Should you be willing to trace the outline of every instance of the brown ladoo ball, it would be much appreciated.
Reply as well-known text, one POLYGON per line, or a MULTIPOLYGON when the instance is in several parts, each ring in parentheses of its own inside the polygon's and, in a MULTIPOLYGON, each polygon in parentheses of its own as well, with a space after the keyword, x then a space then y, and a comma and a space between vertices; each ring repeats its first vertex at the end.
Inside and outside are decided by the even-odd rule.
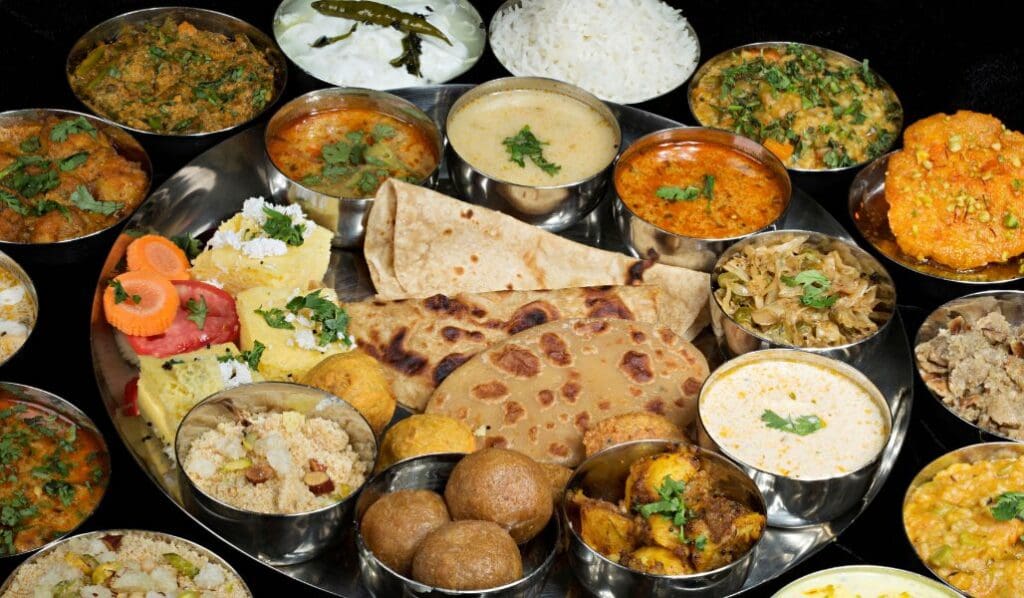
POLYGON ((518 544, 523 544, 541 532, 551 518, 553 510, 551 483, 541 466, 528 456, 513 450, 490 448, 467 455, 453 469, 445 489, 445 498, 453 520, 481 520, 494 522, 506 530, 518 544))
POLYGON ((448 511, 444 501, 440 495, 428 490, 399 490, 384 495, 368 508, 361 521, 360 532, 367 547, 378 559, 395 572, 407 577, 411 570, 413 558, 423 539, 431 532, 450 522, 448 511))
POLYGON ((434 587, 455 590, 483 590, 511 583, 523 577, 522 559, 515 541, 504 529, 494 523, 486 521, 465 520, 451 522, 429 533, 422 542, 413 559, 412 576, 414 580, 434 587))

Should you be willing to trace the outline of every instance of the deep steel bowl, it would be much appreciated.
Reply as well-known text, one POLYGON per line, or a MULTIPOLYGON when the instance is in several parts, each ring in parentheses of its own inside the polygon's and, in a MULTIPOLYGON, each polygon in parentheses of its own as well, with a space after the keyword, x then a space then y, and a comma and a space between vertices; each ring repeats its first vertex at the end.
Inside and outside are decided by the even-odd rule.
POLYGON ((69 110, 44 108, 40 109, 23 109, 0 112, 0 128, 27 121, 37 120, 51 115, 63 118, 83 117, 110 138, 118 154, 127 159, 138 163, 147 176, 147 185, 144 191, 144 198, 134 210, 124 214, 120 220, 106 228, 84 235, 51 243, 25 243, 0 240, 0 249, 21 262, 31 264, 70 264, 77 263, 108 250, 121 226, 144 203, 149 191, 153 175, 152 164, 148 155, 139 142, 123 129, 107 120, 91 115, 69 110))
POLYGON ((787 170, 777 157, 760 144, 749 139, 724 130, 696 127, 680 127, 651 133, 633 142, 616 160, 613 178, 615 188, 614 217, 624 243, 635 256, 645 258, 655 253, 660 261, 672 265, 708 272, 712 270, 719 255, 732 244, 758 232, 775 229, 784 218, 791 202, 792 186, 787 170), (784 184, 784 205, 775 219, 760 229, 728 238, 697 238, 665 230, 643 219, 628 206, 617 186, 620 165, 635 154, 664 143, 687 143, 718 144, 743 153, 767 168, 784 184))
POLYGON ((175 452, 182 498, 185 508, 227 541, 248 554, 273 565, 288 565, 310 560, 335 545, 347 524, 348 516, 359 490, 355 489, 342 501, 316 510, 293 514, 276 514, 258 513, 231 505, 211 496, 198 487, 185 472, 184 466, 191 444, 205 432, 226 421, 236 421, 240 413, 297 411, 306 415, 321 417, 338 422, 348 433, 356 452, 374 462, 377 455, 377 444, 371 427, 362 415, 350 405, 327 392, 298 384, 279 382, 264 382, 241 386, 216 393, 200 402, 187 413, 178 428, 175 440, 175 452))
POLYGON ((450 590, 428 586, 397 573, 380 561, 364 543, 360 529, 360 522, 367 509, 385 494, 402 489, 428 489, 443 495, 451 471, 465 455, 460 453, 443 453, 415 457, 401 461, 376 475, 366 483, 356 503, 354 520, 361 578, 365 586, 374 596, 383 597, 399 596, 432 597, 452 596, 479 598, 535 598, 540 596, 547 577, 556 559, 561 533, 560 522, 556 513, 539 535, 520 547, 523 560, 523 577, 515 582, 483 591, 468 591, 450 590))
POLYGON ((100 44, 115 40, 124 27, 137 27, 151 23, 159 23, 168 18, 175 22, 188 21, 201 30, 215 32, 231 37, 243 34, 265 55, 275 72, 274 83, 270 98, 262 109, 247 120, 218 130, 189 133, 162 133, 132 127, 119 123, 123 127, 147 139, 176 140, 178 145, 161 145, 165 147, 190 151, 194 153, 216 141, 226 137, 228 133, 239 130, 258 118, 277 102, 284 91, 287 81, 287 62, 276 43, 260 29, 238 18, 211 10, 179 6, 140 9, 115 16, 95 26, 79 38, 72 47, 65 64, 67 81, 77 99, 93 112, 111 120, 108 115, 103 114, 85 98, 80 95, 72 83, 74 70, 94 47, 100 44))
POLYGON ((752 235, 732 245, 722 253, 711 273, 711 295, 710 306, 712 329, 723 352, 730 357, 768 348, 793 348, 849 362, 855 361, 860 354, 877 345, 891 321, 896 307, 896 292, 893 280, 883 266, 872 256, 849 241, 812 231, 792 230, 777 230, 752 235), (728 260, 748 246, 758 247, 783 243, 797 236, 808 236, 807 242, 823 253, 839 251, 846 262, 857 264, 861 271, 871 276, 879 287, 878 297, 881 301, 876 310, 886 318, 871 335, 841 345, 826 347, 804 347, 779 343, 771 340, 762 334, 741 324, 725 312, 716 293, 719 288, 717 278, 723 271, 722 267, 728 260))
POLYGON ((227 561, 208 549, 190 540, 166 533, 146 530, 117 529, 86 532, 51 543, 34 555, 25 560, 7 579, 0 587, 0 596, 6 596, 11 589, 20 569, 30 566, 45 558, 60 547, 69 542, 80 539, 88 540, 95 539, 100 539, 108 535, 139 535, 168 543, 185 545, 223 568, 229 576, 234 577, 241 588, 243 594, 251 597, 252 593, 241 576, 227 561))
POLYGON ((264 142, 271 192, 277 201, 299 204, 310 218, 322 226, 334 232, 334 245, 343 248, 360 248, 363 242, 367 217, 374 201, 374 196, 359 198, 341 198, 314 190, 287 176, 275 163, 268 149, 270 140, 283 128, 298 119, 322 112, 347 109, 373 110, 387 115, 420 129, 434 147, 437 162, 433 170, 417 184, 431 188, 437 183, 443 152, 443 137, 433 119, 409 101, 389 93, 357 88, 328 88, 307 93, 287 103, 272 116, 265 130, 264 142))
POLYGON ((704 425, 703 417, 705 398, 715 382, 736 368, 758 361, 799 361, 831 370, 858 385, 870 395, 886 418, 886 441, 890 436, 893 428, 891 408, 878 388, 862 373, 848 364, 819 355, 791 349, 771 349, 743 355, 728 361, 708 377, 702 387, 698 401, 698 436, 701 445, 724 455, 736 463, 756 484, 765 497, 769 526, 791 528, 829 522, 849 512, 862 500, 874 479, 887 443, 880 445, 878 452, 869 463, 852 472, 819 479, 798 479, 754 467, 722 447, 704 425))
POLYGON ((19 283, 25 288, 25 296, 23 301, 28 301, 31 305, 31 323, 27 326, 28 330, 25 340, 21 345, 8 355, 4 356, 0 356, 0 366, 2 366, 17 354, 28 342, 38 320, 39 312, 39 302, 37 292, 33 282, 23 268, 14 260, 6 254, 0 251, 0 269, 5 270, 11 274, 15 279, 19 283))
MULTIPOLYGON (((575 575, 585 589, 597 598, 649 597, 664 598, 679 596, 698 598, 715 598, 732 594, 742 587, 756 554, 757 544, 730 564, 714 570, 686 575, 655 575, 634 570, 613 561, 591 548, 580 536, 578 508, 572 503, 571 497, 578 490, 588 497, 616 503, 623 500, 626 480, 632 464, 642 458, 675 450, 681 443, 661 440, 640 440, 614 446, 599 452, 584 461, 569 480, 561 504, 561 512, 569 532, 569 563, 575 575)), ((764 497, 751 479, 737 466, 720 455, 698 448, 702 466, 710 471, 712 482, 722 493, 761 514, 767 514, 764 497)))
POLYGON ((933 480, 935 476, 952 465, 963 463, 971 464, 983 461, 1002 459, 1015 459, 1024 457, 1024 444, 1011 442, 994 442, 970 445, 953 450, 934 460, 922 469, 911 481, 905 494, 902 509, 904 535, 913 548, 920 561, 934 576, 953 589, 960 591, 957 587, 942 576, 928 564, 927 555, 920 552, 920 548, 914 544, 910 537, 906 521, 906 510, 914 492, 924 484, 933 480))
MULTIPOLYGON (((645 95, 641 96, 621 98, 601 98, 602 100, 622 104, 639 104, 670 94, 684 85, 694 73, 701 57, 701 50, 700 41, 691 23, 687 21, 686 28, 693 39, 695 47, 695 52, 691 68, 686 71, 684 75, 673 81, 668 89, 655 93, 649 92, 645 95)), ((496 20, 493 16, 488 29, 488 40, 491 51, 502 67, 514 76, 539 76, 539 73, 524 71, 513 67, 502 52, 496 50, 494 42, 494 24, 496 20)), ((505 0, 495 11, 495 17, 511 10, 520 8, 523 0, 505 0)), ((620 52, 627 51, 628 38, 624 37, 620 40, 609 40, 618 46, 620 52)), ((573 31, 572 35, 581 35, 586 32, 573 31)))
POLYGON ((1001 441, 1024 442, 1024 438, 1013 438, 1006 434, 985 428, 975 422, 968 419, 943 399, 939 391, 942 379, 938 374, 928 373, 922 364, 922 356, 917 354, 916 349, 920 345, 933 339, 943 330, 948 329, 953 318, 962 317, 969 325, 992 311, 999 311, 1012 326, 1024 325, 1024 291, 1017 290, 993 291, 979 292, 955 299, 940 306, 925 319, 918 331, 914 342, 917 371, 933 398, 951 415, 977 433, 982 442, 1001 441))
MULTIPOLYGON (((561 231, 577 223, 591 212, 605 196, 611 175, 613 159, 600 171, 584 179, 560 185, 544 186, 521 185, 491 176, 465 160, 448 139, 446 158, 449 174, 457 192, 466 201, 500 211, 549 231, 561 231)), ((446 120, 446 131, 461 108, 473 101, 487 95, 518 90, 535 90, 558 93, 579 101, 596 111, 611 125, 616 139, 616 147, 621 146, 622 136, 618 121, 607 105, 586 91, 567 83, 536 77, 510 77, 493 80, 470 89, 452 104, 446 120)))
MULTIPOLYGON (((742 45, 722 52, 712 57, 697 69, 690 81, 687 88, 687 102, 689 110, 695 121, 704 126, 713 126, 709 123, 703 122, 698 118, 694 109, 694 100, 696 92, 701 80, 715 64, 736 53, 747 50, 777 49, 792 45, 799 45, 816 51, 827 56, 837 58, 853 65, 862 65, 862 61, 853 58, 845 54, 826 48, 810 44, 781 41, 766 41, 742 45)), ((902 105, 892 86, 876 71, 872 67, 870 71, 874 76, 880 88, 886 88, 891 91, 896 103, 900 105, 900 119, 895 126, 897 133, 892 141, 882 152, 888 151, 895 143, 903 126, 903 110, 902 105)), ((790 171, 805 173, 829 173, 846 171, 858 168, 871 161, 872 157, 852 165, 833 168, 802 168, 787 166, 790 171)))
POLYGON ((918 574, 895 568, 870 565, 854 565, 829 568, 806 575, 787 585, 773 595, 772 598, 804 598, 809 595, 804 591, 811 591, 809 587, 800 588, 805 584, 813 582, 816 589, 836 582, 834 576, 838 575, 847 576, 860 576, 875 578, 885 576, 893 579, 892 588, 897 588, 900 579, 909 581, 932 590, 938 595, 948 598, 962 598, 961 594, 952 590, 947 586, 918 574))
MULTIPOLYGON (((10 382, 0 382, 0 397, 26 402, 53 412, 92 434, 97 438, 102 454, 100 458, 106 465, 108 474, 102 481, 104 496, 109 486, 110 476, 110 458, 106 440, 91 418, 69 401, 47 391, 27 385, 10 382)), ((52 545, 76 531, 96 510, 102 502, 103 495, 92 510, 84 514, 76 525, 50 540, 50 544, 46 544, 14 554, 0 555, 0 561, 4 558, 22 556, 52 545)), ((4 588, 0 586, 0 596, 4 595, 4 588)))

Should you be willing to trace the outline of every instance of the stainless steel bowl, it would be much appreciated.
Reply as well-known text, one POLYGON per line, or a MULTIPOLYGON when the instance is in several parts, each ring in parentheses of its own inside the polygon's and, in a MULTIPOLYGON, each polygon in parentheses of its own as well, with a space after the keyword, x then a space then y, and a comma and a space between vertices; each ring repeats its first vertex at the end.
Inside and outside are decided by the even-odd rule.
POLYGON ((784 528, 800 527, 828 522, 850 512, 862 500, 873 481, 893 426, 891 409, 884 396, 868 378, 855 368, 842 362, 818 355, 791 349, 774 349, 745 354, 727 362, 708 377, 701 390, 698 401, 698 436, 701 445, 724 455, 735 462, 756 484, 765 497, 769 525, 784 528), (799 479, 771 472, 752 466, 723 448, 705 426, 703 418, 705 398, 715 382, 735 369, 754 362, 765 361, 798 361, 825 368, 845 377, 862 388, 876 403, 886 418, 885 442, 880 445, 878 452, 869 463, 852 472, 819 479, 799 479))
MULTIPOLYGON (((100 459, 106 465, 107 474, 103 480, 103 494, 109 488, 110 468, 110 458, 106 440, 91 418, 69 401, 47 391, 27 385, 10 382, 0 382, 0 397, 16 400, 35 405, 55 413, 94 435, 98 441, 102 455, 100 459)), ((21 556, 34 552, 52 544, 73 533, 91 516, 102 502, 102 495, 93 510, 86 513, 74 527, 66 530, 60 535, 50 539, 50 544, 40 546, 14 554, 0 556, 0 561, 4 558, 21 556)), ((0 587, 0 596, 5 595, 2 587, 0 587)))
POLYGON ((276 201, 298 203, 311 219, 335 233, 333 245, 345 248, 360 248, 364 239, 366 219, 373 204, 373 196, 361 198, 340 198, 314 190, 287 176, 278 167, 267 149, 269 141, 284 127, 298 119, 322 112, 346 109, 361 109, 377 111, 419 128, 434 146, 437 163, 432 172, 417 184, 430 187, 437 183, 443 151, 443 137, 433 119, 409 101, 389 93, 357 88, 328 88, 307 93, 285 104, 269 121, 264 134, 264 145, 267 158, 270 189, 276 201))
POLYGON ((935 476, 952 465, 964 463, 971 464, 983 461, 1002 459, 1016 459, 1024 457, 1024 444, 1011 442, 995 442, 970 445, 951 451, 934 460, 922 469, 911 481, 905 494, 902 509, 904 534, 922 563, 934 576, 953 589, 960 591, 957 587, 944 578, 933 568, 928 563, 927 556, 921 553, 910 537, 905 518, 906 509, 914 492, 924 484, 933 480, 935 476))
MULTIPOLYGON (((827 56, 834 57, 852 64, 861 65, 862 61, 858 60, 834 50, 810 44, 781 41, 766 41, 742 45, 722 52, 707 60, 696 72, 690 80, 687 89, 687 99, 688 107, 696 122, 704 126, 712 126, 698 118, 694 109, 694 100, 697 88, 703 78, 716 63, 723 60, 736 53, 747 50, 779 49, 791 45, 799 45, 816 51, 827 56)), ((870 69, 880 87, 891 91, 896 103, 900 105, 900 119, 894 126, 897 132, 889 146, 883 149, 883 153, 894 145, 903 127, 903 109, 899 99, 891 85, 874 69, 870 69)), ((825 173, 840 172, 855 169, 871 161, 872 157, 863 161, 849 166, 830 168, 809 168, 787 167, 791 172, 812 173, 825 173)))
POLYGON ((1007 441, 1024 442, 1024 438, 1013 438, 1008 435, 983 427, 976 422, 968 419, 943 399, 939 390, 945 377, 935 373, 928 372, 922 363, 922 357, 916 353, 916 347, 935 338, 942 331, 948 329, 952 320, 960 316, 970 325, 987 314, 996 311, 1000 312, 1012 326, 1024 325, 1024 291, 1014 290, 996 291, 998 290, 979 292, 955 299, 940 306, 925 319, 918 331, 914 342, 917 371, 933 398, 954 417, 976 431, 982 441, 1007 441))
POLYGON ((775 229, 784 218, 791 202, 792 185, 786 168, 774 155, 759 143, 727 131, 700 127, 680 127, 651 133, 637 140, 624 150, 616 161, 613 179, 616 189, 613 213, 624 243, 635 256, 645 258, 653 251, 661 262, 707 272, 713 268, 718 257, 728 246, 755 233, 775 229), (617 187, 619 166, 634 154, 663 143, 685 143, 718 144, 743 153, 766 167, 784 184, 784 205, 777 217, 763 228, 733 237, 712 239, 691 237, 662 229, 639 216, 627 205, 617 187))
MULTIPOLYGON (((252 597, 252 593, 241 576, 227 561, 208 549, 187 539, 165 533, 145 530, 119 529, 86 532, 51 543, 34 555, 25 560, 7 579, 0 587, 0 595, 5 596, 11 590, 20 570, 46 559, 49 555, 68 543, 77 540, 99 540, 108 535, 138 535, 151 539, 175 544, 184 545, 222 567, 239 585, 243 595, 252 597)), ((62 559, 60 563, 65 564, 62 559)))
POLYGON ((241 129, 264 113, 278 101, 284 91, 287 81, 287 63, 283 54, 272 39, 255 26, 233 16, 211 10, 180 6, 139 9, 116 16, 95 26, 79 38, 72 47, 65 65, 67 81, 77 99, 92 111, 106 118, 96 107, 79 94, 72 83, 74 70, 94 47, 100 44, 116 39, 124 27, 137 27, 150 23, 159 23, 168 18, 175 22, 188 21, 201 30, 220 33, 230 37, 243 34, 264 54, 275 71, 274 86, 269 100, 263 108, 250 119, 218 130, 192 133, 162 133, 118 124, 137 134, 154 138, 171 138, 184 141, 222 134, 241 129))
POLYGON ((877 344, 890 323, 896 307, 896 292, 893 280, 883 266, 873 257, 850 241, 812 231, 792 230, 778 230, 755 234, 732 245, 720 256, 711 273, 711 294, 710 307, 712 328, 720 346, 727 356, 735 356, 754 351, 771 348, 794 348, 849 362, 855 360, 861 353, 877 344), (885 319, 878 324, 878 329, 868 336, 842 345, 827 347, 802 347, 774 342, 762 334, 741 324, 725 312, 716 293, 719 288, 717 278, 723 271, 722 266, 732 257, 747 247, 761 247, 783 243, 798 236, 808 236, 807 242, 822 253, 839 251, 846 263, 856 263, 860 270, 872 278, 879 287, 878 297, 881 301, 875 310, 885 319))
POLYGON ((183 470, 189 449, 197 438, 222 422, 237 421, 241 413, 295 411, 336 421, 346 430, 357 453, 373 462, 377 455, 377 447, 372 428, 355 408, 327 392, 301 385, 281 382, 266 382, 241 386, 219 392, 205 399, 190 410, 179 425, 175 440, 175 452, 182 498, 186 509, 226 540, 248 554, 273 565, 286 565, 307 561, 332 547, 342 534, 359 488, 342 501, 316 510, 293 514, 275 514, 259 513, 236 507, 211 496, 198 487, 183 470))
POLYGON ((443 495, 451 471, 465 454, 443 453, 415 457, 398 462, 366 483, 356 503, 354 520, 361 575, 364 584, 371 594, 381 597, 400 596, 434 597, 451 596, 482 598, 534 598, 540 596, 546 579, 556 559, 561 532, 558 516, 554 516, 538 536, 521 546, 524 576, 515 582, 483 591, 463 591, 442 589, 425 585, 397 573, 379 561, 364 543, 360 529, 360 522, 367 509, 385 494, 402 489, 428 489, 443 495))
MULTIPOLYGON (((571 496, 578 490, 588 497, 616 503, 623 500, 626 480, 632 464, 642 458, 671 451, 678 447, 679 443, 661 440, 640 440, 614 446, 597 453, 583 462, 568 481, 561 505, 561 512, 569 532, 569 563, 575 575, 585 589, 597 598, 649 597, 664 598, 679 596, 709 598, 731 595, 742 587, 756 554, 757 544, 730 564, 711 571, 686 575, 655 575, 634 570, 612 561, 587 545, 580 535, 578 509, 571 503, 571 496)), ((702 466, 710 471, 712 482, 722 493, 761 514, 766 514, 765 501, 759 489, 741 469, 720 455, 698 448, 702 466)))
MULTIPOLYGON (((806 575, 784 587, 772 596, 772 598, 804 598, 812 588, 804 584, 812 583, 815 589, 838 583, 837 576, 851 578, 862 577, 870 579, 884 577, 891 578, 892 582, 891 588, 906 587, 898 585, 900 581, 911 582, 917 586, 923 586, 934 592, 935 596, 942 596, 948 598, 962 598, 961 594, 940 583, 921 575, 900 569, 888 567, 869 565, 854 565, 829 568, 806 575)), ((904 595, 910 596, 909 592, 904 595)))
MULTIPOLYGON (((584 179, 560 185, 544 186, 521 185, 491 176, 465 160, 449 140, 446 156, 448 171, 455 188, 461 197, 467 201, 506 213, 518 219, 550 231, 562 231, 586 217, 602 200, 608 187, 614 160, 610 160, 605 168, 584 179)), ((598 112, 612 126, 617 146, 621 145, 622 136, 618 121, 608 106, 586 91, 567 83, 538 77, 510 77, 493 80, 470 89, 452 104, 446 120, 446 130, 462 107, 484 96, 518 90, 537 90, 562 94, 579 101, 598 112)))
MULTIPOLYGON (((76 263, 108 250, 120 227, 135 211, 124 214, 119 221, 108 227, 89 234, 51 243, 25 243, 0 240, 0 249, 23 263, 56 264, 76 263)), ((144 203, 153 177, 153 168, 149 156, 137 140, 124 130, 107 120, 91 115, 65 109, 21 109, 0 112, 0 128, 28 121, 35 121, 52 115, 61 118, 83 117, 110 138, 118 154, 127 159, 138 163, 146 174, 147 184, 142 200, 136 210, 144 203)))
POLYGON ((0 269, 9 272, 19 284, 25 288, 25 294, 23 301, 30 302, 31 316, 30 321, 27 326, 27 333, 24 342, 8 355, 0 355, 0 366, 2 366, 17 354, 28 342, 38 320, 39 310, 39 303, 36 289, 31 279, 22 267, 14 260, 0 250, 0 269))

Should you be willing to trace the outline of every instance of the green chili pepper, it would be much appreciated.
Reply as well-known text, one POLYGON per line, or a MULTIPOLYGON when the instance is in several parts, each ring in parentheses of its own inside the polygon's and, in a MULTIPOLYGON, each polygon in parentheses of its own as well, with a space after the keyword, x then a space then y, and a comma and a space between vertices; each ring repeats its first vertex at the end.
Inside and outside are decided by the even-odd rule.
POLYGON ((335 36, 330 37, 326 36, 322 36, 318 38, 312 43, 310 45, 314 48, 320 48, 325 47, 334 43, 348 38, 355 32, 358 26, 358 22, 352 26, 348 32, 335 36))
POLYGON ((312 3, 312 7, 323 15, 344 18, 364 23, 385 26, 393 26, 407 33, 414 33, 431 36, 440 39, 449 45, 453 45, 445 34, 427 21, 425 17, 405 12, 387 5, 367 0, 317 0, 312 3))

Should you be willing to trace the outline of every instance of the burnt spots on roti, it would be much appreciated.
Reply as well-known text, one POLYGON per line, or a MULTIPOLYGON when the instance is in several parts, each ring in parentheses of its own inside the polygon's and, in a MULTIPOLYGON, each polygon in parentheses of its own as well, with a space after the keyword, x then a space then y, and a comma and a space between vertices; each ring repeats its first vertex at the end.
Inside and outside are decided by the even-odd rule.
POLYGON ((454 326, 443 326, 440 332, 441 335, 446 341, 454 343, 463 338, 476 342, 483 342, 485 338, 482 332, 462 329, 454 326))
POLYGON ((650 358, 647 354, 634 351, 627 351, 624 355, 619 365, 620 369, 631 380, 637 383, 644 383, 652 380, 654 376, 652 371, 650 358))
POLYGON ((474 397, 481 400, 491 400, 501 398, 508 395, 509 391, 508 387, 500 381, 496 380, 479 384, 473 387, 471 392, 474 397))
POLYGON ((532 378, 540 373, 540 359, 530 351, 517 345, 509 345, 504 347, 498 352, 492 355, 491 359, 494 365, 501 370, 514 376, 525 378, 532 378))
POLYGON ((403 327, 397 330, 387 344, 383 345, 368 344, 363 346, 364 350, 377 360, 393 368, 403 374, 411 376, 418 374, 426 367, 428 362, 427 358, 414 352, 406 350, 404 344, 408 330, 403 327))
POLYGON ((435 385, 438 385, 456 369, 464 363, 469 360, 471 356, 460 353, 452 353, 441 359, 435 367, 433 373, 433 378, 435 385))
POLYGON ((521 307, 512 315, 507 324, 506 328, 509 334, 516 334, 527 329, 556 320, 560 318, 560 313, 557 308, 545 301, 534 301, 521 307))
POLYGON ((565 341, 558 335, 554 333, 544 333, 540 339, 540 347, 543 353, 550 363, 556 366, 563 367, 570 365, 572 361, 572 356, 565 341))

